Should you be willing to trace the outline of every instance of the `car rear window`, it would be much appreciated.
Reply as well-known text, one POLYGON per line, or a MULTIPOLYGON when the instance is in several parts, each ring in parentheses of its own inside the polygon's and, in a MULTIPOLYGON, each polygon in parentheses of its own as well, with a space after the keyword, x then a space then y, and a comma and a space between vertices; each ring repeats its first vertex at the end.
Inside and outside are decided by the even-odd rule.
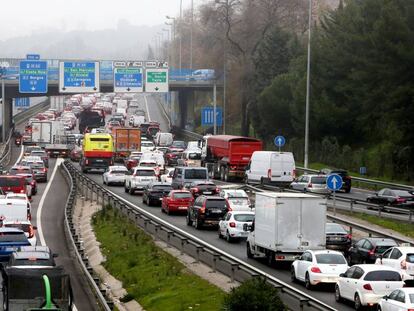
POLYGON ((345 259, 342 255, 336 254, 317 254, 315 255, 317 263, 322 264, 346 264, 346 260, 345 259))
POLYGON ((42 163, 32 163, 29 165, 33 168, 44 168, 44 164, 42 163))
POLYGON ((347 233, 347 232, 341 225, 337 224, 327 223, 326 226, 326 232, 329 233, 347 233))
POLYGON ((151 170, 136 170, 135 175, 136 176, 155 176, 155 171, 151 170))
POLYGON ((0 233, 0 243, 3 242, 22 242, 27 241, 26 234, 25 236, 24 232, 8 232, 6 233, 0 233))
POLYGON ((32 151, 31 154, 31 156, 40 156, 40 157, 48 155, 45 153, 47 152, 39 151, 32 151))
POLYGON ((326 184, 326 177, 312 177, 311 182, 314 184, 326 184))
POLYGON ((0 178, 0 187, 20 187, 21 185, 21 179, 17 178, 0 178))
POLYGON ((174 198, 177 199, 191 198, 193 196, 189 193, 181 192, 179 193, 174 193, 174 198))
POLYGON ((6 224, 3 226, 10 228, 16 228, 28 233, 30 230, 30 225, 28 224, 20 224, 16 223, 18 224, 6 224))
POLYGON ((225 200, 217 199, 208 199, 206 202, 206 208, 218 208, 223 209, 227 208, 227 205, 225 200))
POLYGON ((187 179, 207 179, 207 173, 205 169, 186 169, 185 171, 184 178, 187 179))
POLYGON ((388 249, 396 245, 378 245, 380 246, 376 246, 375 251, 376 253, 381 254, 383 253, 388 249))
POLYGON ((379 271, 374 271, 368 272, 364 278, 364 280, 369 281, 401 281, 401 276, 398 272, 392 271, 383 270, 379 271))
POLYGON ((14 174, 25 173, 31 173, 31 170, 29 168, 25 169, 19 169, 11 168, 10 171, 10 173, 14 175, 14 174))
POLYGON ((153 188, 154 190, 159 191, 168 191, 172 190, 172 186, 168 185, 154 185, 153 188))
POLYGON ((248 214, 237 214, 239 215, 234 215, 234 219, 237 221, 242 222, 252 222, 254 219, 254 215, 248 214))
POLYGON ((189 153, 188 156, 189 159, 194 160, 200 160, 201 158, 201 154, 199 153, 189 153))
POLYGON ((410 263, 414 263, 414 254, 407 254, 406 257, 406 262, 410 263))
POLYGON ((97 142, 109 142, 109 138, 90 138, 90 141, 97 142))
POLYGON ((115 171, 111 171, 111 173, 116 174, 124 174, 125 175, 127 171, 125 170, 113 170, 115 171))

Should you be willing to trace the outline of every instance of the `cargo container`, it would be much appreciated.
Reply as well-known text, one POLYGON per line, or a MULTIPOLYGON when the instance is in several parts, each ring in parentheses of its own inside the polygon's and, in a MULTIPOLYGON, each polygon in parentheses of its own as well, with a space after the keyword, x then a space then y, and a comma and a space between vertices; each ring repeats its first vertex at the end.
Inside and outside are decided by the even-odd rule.
POLYGON ((140 151, 141 147, 141 133, 140 129, 136 128, 113 128, 112 134, 114 141, 114 157, 115 161, 122 161, 129 156, 132 151, 140 151))

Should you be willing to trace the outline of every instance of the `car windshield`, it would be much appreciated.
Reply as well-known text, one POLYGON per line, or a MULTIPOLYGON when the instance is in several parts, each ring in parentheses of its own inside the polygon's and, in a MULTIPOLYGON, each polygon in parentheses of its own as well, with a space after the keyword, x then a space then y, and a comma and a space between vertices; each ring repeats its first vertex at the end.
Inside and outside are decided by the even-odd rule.
POLYGON ((174 198, 177 199, 183 199, 190 198, 193 196, 189 193, 185 192, 177 192, 179 193, 174 193, 174 198))
POLYGON ((184 178, 187 179, 207 179, 207 171, 204 169, 186 169, 185 171, 184 178))
POLYGON ((135 172, 135 176, 155 176, 155 172, 152 170, 138 170, 135 172))
POLYGON ((345 260, 344 256, 337 254, 316 254, 315 256, 318 264, 346 264, 346 260, 345 260))
POLYGON ((14 175, 14 174, 23 173, 31 173, 31 172, 30 168, 11 168, 10 171, 10 173, 14 175))
POLYGON ((21 183, 19 178, 0 178, 0 187, 20 187, 20 185, 21 183))
POLYGON ((23 242, 27 241, 26 234, 25 236, 24 232, 6 232, 8 233, 2 232, 4 233, 0 233, 0 243, 11 242, 23 242))
POLYGON ((410 191, 398 190, 393 190, 393 192, 394 192, 396 196, 405 197, 409 197, 413 196, 413 193, 409 192, 410 191))
POLYGON ((311 182, 314 184, 326 184, 326 177, 312 177, 311 182))
POLYGON ((227 205, 225 200, 223 199, 209 199, 207 200, 206 201, 206 208, 216 208, 223 209, 227 208, 227 205))
POLYGON ((329 233, 344 233, 346 234, 347 232, 341 225, 332 223, 327 223, 326 226, 326 232, 329 233))
POLYGON ((188 156, 189 159, 194 160, 200 160, 201 158, 201 153, 189 153, 188 156))
POLYGON ((407 254, 406 257, 406 262, 410 263, 414 263, 414 254, 407 254))
POLYGON ((374 271, 368 272, 364 278, 364 280, 369 281, 401 281, 401 276, 398 272, 394 271, 380 270, 382 271, 374 271))
POLYGON ((125 170, 114 170, 110 172, 113 174, 121 174, 125 175, 127 171, 125 170))
POLYGON ((234 215, 234 219, 239 222, 253 222, 254 218, 254 215, 250 214, 236 214, 238 215, 234 215))

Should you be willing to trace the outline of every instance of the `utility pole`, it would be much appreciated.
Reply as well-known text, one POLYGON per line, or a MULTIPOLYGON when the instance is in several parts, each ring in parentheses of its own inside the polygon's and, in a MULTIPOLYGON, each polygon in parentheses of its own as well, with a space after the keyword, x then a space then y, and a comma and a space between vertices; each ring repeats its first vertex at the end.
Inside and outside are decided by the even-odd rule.
POLYGON ((306 97, 305 120, 305 139, 304 162, 304 168, 306 169, 308 168, 309 146, 309 122, 310 88, 310 79, 311 45, 311 35, 312 13, 312 0, 309 0, 309 15, 308 36, 308 40, 307 63, 307 74, 306 97))

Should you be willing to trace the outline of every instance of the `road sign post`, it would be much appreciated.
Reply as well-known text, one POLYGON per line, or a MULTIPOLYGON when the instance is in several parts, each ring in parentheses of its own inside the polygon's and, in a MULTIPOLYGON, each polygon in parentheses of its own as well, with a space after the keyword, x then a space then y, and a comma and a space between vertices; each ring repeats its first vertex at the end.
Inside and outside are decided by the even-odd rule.
POLYGON ((274 142, 275 146, 279 148, 279 152, 281 151, 281 147, 283 147, 285 145, 286 141, 284 137, 279 135, 275 137, 274 142))
POLYGON ((146 69, 145 90, 145 92, 158 93, 165 93, 169 91, 168 69, 160 68, 156 68, 158 69, 146 69))
POLYGON ((19 68, 19 93, 47 93, 48 87, 48 76, 47 72, 48 70, 46 61, 29 60, 20 61, 19 68))
POLYGON ((70 62, 64 61, 59 63, 59 93, 85 93, 89 92, 92 93, 99 92, 100 87, 99 72, 99 62, 83 61, 70 62))
POLYGON ((327 188, 333 191, 333 205, 334 215, 336 215, 336 191, 341 189, 343 183, 342 178, 340 175, 336 174, 332 174, 328 175, 326 180, 327 188))
POLYGON ((114 67, 114 92, 118 92, 133 93, 143 92, 143 83, 142 75, 143 77, 142 68, 134 67, 114 67))

